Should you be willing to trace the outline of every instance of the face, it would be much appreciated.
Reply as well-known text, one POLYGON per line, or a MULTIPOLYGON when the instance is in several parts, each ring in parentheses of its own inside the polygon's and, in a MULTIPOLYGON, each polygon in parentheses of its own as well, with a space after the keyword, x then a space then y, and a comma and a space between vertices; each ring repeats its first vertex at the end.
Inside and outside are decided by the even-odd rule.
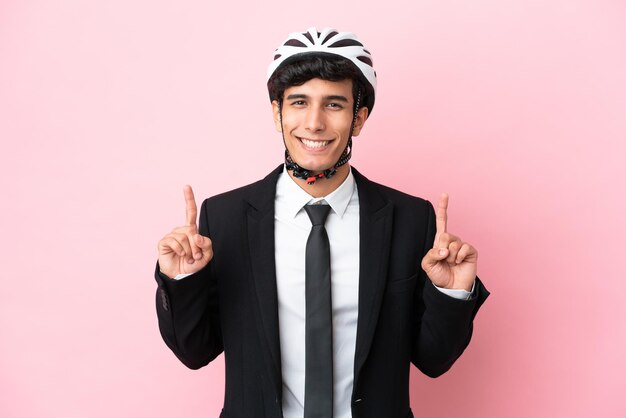
MULTIPOLYGON (((285 144, 294 162, 306 169, 314 171, 322 171, 332 167, 340 157, 347 144, 353 119, 353 111, 352 80, 349 79, 335 82, 314 78, 299 86, 293 86, 286 89, 284 95, 282 113, 282 125, 277 101, 272 102, 274 118, 277 131, 283 131, 285 144)), ((352 136, 357 136, 362 128, 367 117, 367 108, 363 107, 358 111, 352 136)))

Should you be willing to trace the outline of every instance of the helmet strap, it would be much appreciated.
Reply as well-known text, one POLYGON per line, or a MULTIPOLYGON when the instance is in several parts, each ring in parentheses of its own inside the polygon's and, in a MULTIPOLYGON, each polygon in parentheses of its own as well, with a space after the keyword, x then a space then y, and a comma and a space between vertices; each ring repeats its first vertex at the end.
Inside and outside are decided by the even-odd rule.
POLYGON ((344 165, 350 160, 352 153, 352 136, 356 121, 361 99, 361 91, 359 87, 355 108, 348 141, 344 150, 338 160, 333 167, 327 169, 321 172, 316 173, 313 171, 302 167, 295 162, 291 157, 287 148, 282 127, 282 100, 279 101, 279 114, 281 125, 281 131, 285 148, 285 166, 288 171, 292 171, 294 177, 306 180, 306 184, 313 185, 318 179, 327 179, 333 177, 336 173, 338 168, 344 165))

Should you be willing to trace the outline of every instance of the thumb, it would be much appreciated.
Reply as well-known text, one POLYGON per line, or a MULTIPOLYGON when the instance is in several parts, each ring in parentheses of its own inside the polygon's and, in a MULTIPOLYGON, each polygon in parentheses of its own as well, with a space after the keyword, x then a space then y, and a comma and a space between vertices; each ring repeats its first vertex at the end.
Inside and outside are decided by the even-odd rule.
POLYGON ((194 237, 195 244, 204 251, 208 250, 211 246, 211 241, 210 239, 199 234, 196 234, 194 237))
POLYGON ((426 271, 430 270, 434 266, 440 261, 444 259, 448 256, 448 249, 442 248, 433 248, 428 251, 422 260, 422 268, 426 271))
POLYGON ((194 254, 194 258, 197 260, 203 260, 207 262, 207 263, 211 260, 213 256, 212 247, 212 243, 210 239, 199 234, 195 234, 193 238, 195 245, 199 248, 201 252, 194 254))

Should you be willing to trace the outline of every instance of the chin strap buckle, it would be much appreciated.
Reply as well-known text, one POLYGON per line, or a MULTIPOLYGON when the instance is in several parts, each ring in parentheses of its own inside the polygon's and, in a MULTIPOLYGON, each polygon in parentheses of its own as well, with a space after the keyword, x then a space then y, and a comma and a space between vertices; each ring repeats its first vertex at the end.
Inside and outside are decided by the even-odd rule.
POLYGON ((326 177, 323 172, 319 174, 307 177, 306 179, 306 183, 310 185, 314 184, 318 178, 322 178, 326 177))
MULTIPOLYGON (((288 171, 293 171, 293 176, 300 179, 304 179, 308 185, 313 185, 319 179, 326 178, 330 178, 336 174, 338 167, 344 164, 350 159, 351 151, 346 155, 343 156, 335 166, 325 170, 318 174, 314 174, 300 166, 292 160, 287 149, 285 151, 285 163, 288 171)), ((347 148, 350 147, 350 140, 347 148)))

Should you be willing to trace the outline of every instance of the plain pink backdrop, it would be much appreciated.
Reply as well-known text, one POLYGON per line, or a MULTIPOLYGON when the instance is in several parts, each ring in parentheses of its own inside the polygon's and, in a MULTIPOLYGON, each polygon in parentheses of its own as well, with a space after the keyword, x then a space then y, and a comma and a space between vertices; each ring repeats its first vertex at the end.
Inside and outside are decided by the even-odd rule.
POLYGON ((223 358, 199 371, 188 371, 163 344, 156 324, 153 271, 158 239, 185 219, 181 185, 191 183, 199 199, 258 179, 281 162, 282 143, 273 127, 264 76, 274 48, 292 31, 326 25, 357 33, 372 51, 380 82, 376 107, 361 136, 356 139, 353 164, 372 179, 434 201, 442 190, 450 193, 450 230, 474 244, 480 251, 479 274, 493 294, 479 314, 472 343, 450 372, 436 380, 412 372, 412 405, 416 415, 426 417, 625 417, 626 353, 624 248, 626 101, 626 8, 623 1, 598 0, 356 1, 335 2, 83 1, 4 0, 0 4, 0 234, 0 417, 44 417, 217 417, 223 397, 223 358))

